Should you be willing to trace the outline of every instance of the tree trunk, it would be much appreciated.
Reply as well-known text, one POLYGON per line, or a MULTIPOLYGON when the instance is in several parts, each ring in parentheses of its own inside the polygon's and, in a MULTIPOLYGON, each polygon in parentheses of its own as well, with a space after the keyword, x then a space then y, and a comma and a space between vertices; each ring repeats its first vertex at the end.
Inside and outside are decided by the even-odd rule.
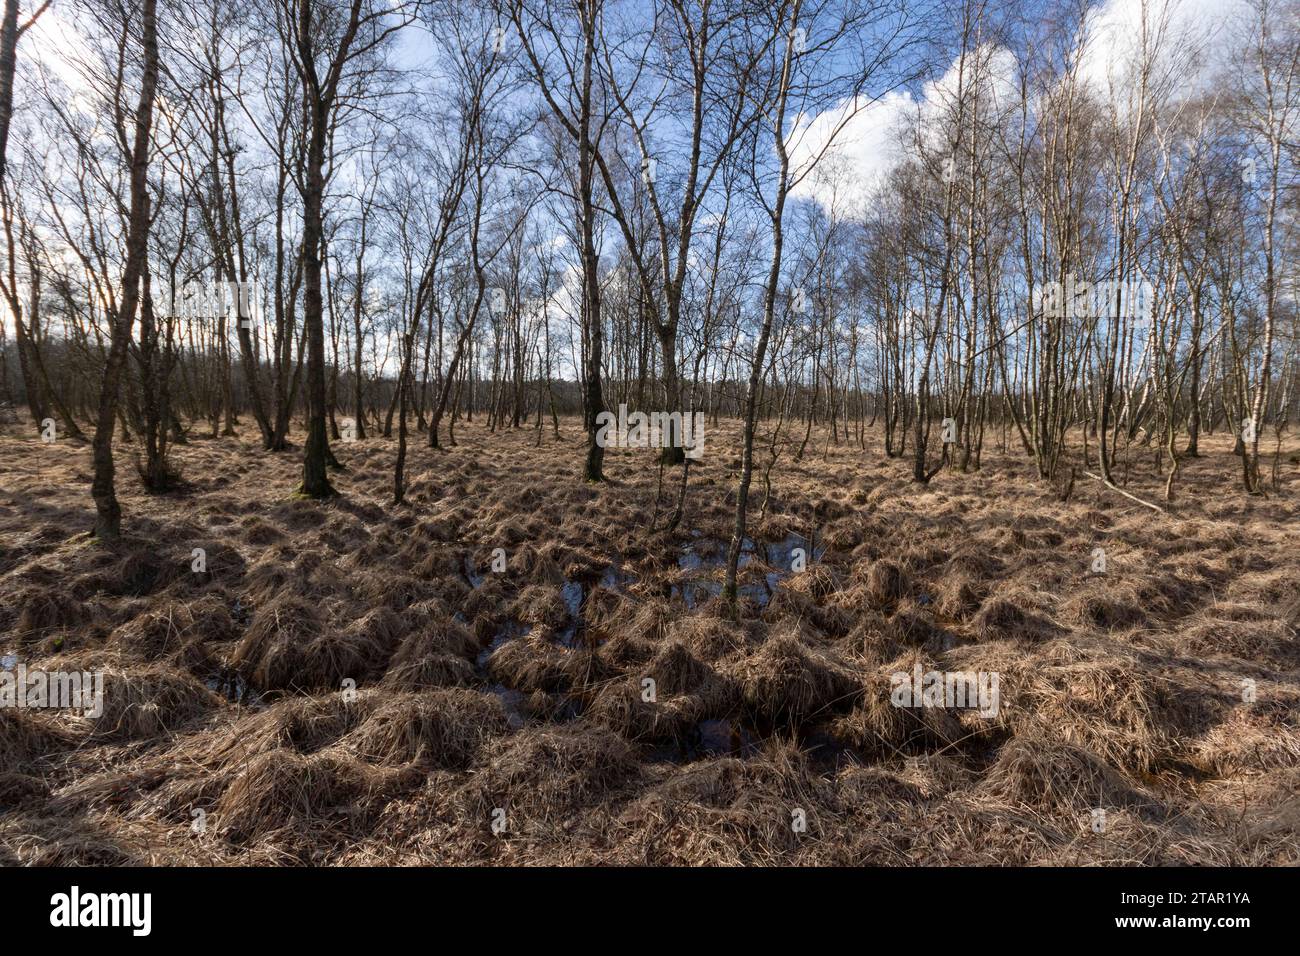
POLYGON ((97 514, 93 535, 103 540, 120 538, 121 509, 115 494, 112 443, 121 379, 140 295, 141 278, 145 264, 150 221, 147 177, 151 126, 159 67, 156 28, 156 0, 142 0, 144 66, 141 89, 135 116, 135 128, 130 167, 130 200, 127 240, 127 256, 122 282, 122 298, 112 322, 110 345, 100 393, 93 444, 94 477, 91 488, 97 514))

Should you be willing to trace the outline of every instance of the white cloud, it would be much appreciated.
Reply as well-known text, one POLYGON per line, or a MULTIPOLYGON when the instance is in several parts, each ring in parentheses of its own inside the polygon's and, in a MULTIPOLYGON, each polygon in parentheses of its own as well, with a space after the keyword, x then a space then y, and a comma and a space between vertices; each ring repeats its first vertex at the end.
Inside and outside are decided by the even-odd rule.
MULTIPOLYGON (((788 139, 793 169, 799 172, 814 162, 830 137, 835 139, 823 158, 793 193, 796 197, 811 198, 835 213, 850 213, 864 206, 890 173, 911 151, 906 127, 918 122, 927 146, 939 147, 944 116, 948 115, 959 88, 961 65, 955 59, 942 76, 922 86, 917 99, 908 91, 891 93, 873 102, 864 97, 845 102, 814 117, 799 117, 788 139)), ((1016 92, 1016 61, 1011 51, 995 46, 980 49, 980 77, 992 109, 1004 108, 1011 103, 1016 92)), ((971 82, 973 58, 967 58, 967 85, 971 82)))
MULTIPOLYGON (((788 140, 794 170, 810 164, 834 134, 835 140, 816 169, 800 185, 793 195, 813 199, 836 213, 848 213, 867 203, 876 188, 908 152, 899 135, 902 123, 921 121, 923 137, 933 137, 941 127, 938 121, 957 92, 959 64, 955 59, 941 77, 924 85, 915 96, 909 92, 892 93, 876 101, 846 101, 818 115, 798 117, 788 140)), ((1089 40, 1080 66, 1081 76, 1100 96, 1124 102, 1129 71, 1140 49, 1144 16, 1151 32, 1159 28, 1159 69, 1168 75, 1173 100, 1210 88, 1223 70, 1240 30, 1233 26, 1249 14, 1248 0, 1107 0, 1086 15, 1084 29, 1089 40)), ((983 48, 986 81, 994 109, 1011 107, 1017 94, 1017 64, 1014 53, 1004 47, 983 48)))
POLYGON ((73 21, 69 21, 67 13, 62 15, 57 5, 52 5, 45 10, 25 36, 19 47, 20 74, 22 70, 21 60, 28 58, 38 61, 73 92, 74 108, 82 108, 74 100, 79 96, 89 96, 88 85, 76 62, 89 62, 92 58, 90 49, 73 21))
POLYGON ((1100 94, 1124 100, 1133 68, 1141 59, 1144 32, 1155 55, 1156 75, 1168 78, 1172 100, 1192 95, 1209 88, 1225 65, 1238 32, 1231 27, 1251 15, 1246 0, 1108 0, 1089 13, 1083 26, 1089 41, 1080 65, 1080 78, 1100 94))
POLYGON ((797 198, 811 198, 837 213, 849 213, 861 207, 888 174, 903 158, 904 150, 898 134, 903 123, 916 114, 916 102, 909 92, 898 92, 870 102, 863 98, 845 102, 816 116, 799 116, 787 140, 791 153, 791 166, 797 176, 813 163, 833 135, 834 141, 816 166, 791 195, 797 198))

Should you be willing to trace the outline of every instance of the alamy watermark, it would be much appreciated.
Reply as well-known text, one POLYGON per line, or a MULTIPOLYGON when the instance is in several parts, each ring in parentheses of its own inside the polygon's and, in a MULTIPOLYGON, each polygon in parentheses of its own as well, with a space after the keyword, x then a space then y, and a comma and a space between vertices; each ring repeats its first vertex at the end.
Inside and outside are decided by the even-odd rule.
POLYGON ((34 670, 28 671, 25 664, 19 663, 13 671, 7 670, 0 671, 0 708, 80 710, 85 717, 98 718, 103 712, 104 671, 84 672, 71 672, 34 670))
POLYGON ((152 893, 138 893, 83 892, 74 884, 67 893, 56 893, 50 898, 51 911, 49 919, 50 925, 55 928, 104 927, 128 927, 136 937, 148 936, 151 932, 152 893))
POLYGON ((977 709, 981 717, 992 718, 997 716, 999 709, 999 673, 979 671, 924 672, 918 663, 911 673, 897 672, 891 675, 891 703, 897 707, 935 707, 977 709))
POLYGON ((216 281, 196 280, 183 283, 174 296, 171 313, 172 317, 190 320, 228 318, 238 321, 242 328, 250 328, 256 320, 262 299, 261 284, 256 281, 216 281))
POLYGON ((657 448, 682 447, 687 458, 700 459, 704 450, 704 412, 683 413, 677 412, 627 412, 627 404, 620 404, 617 415, 610 411, 600 412, 596 418, 597 431, 596 444, 603 448, 657 448))
POLYGON ((1071 274, 1064 283, 1053 281, 1044 283, 1034 289, 1034 301, 1046 318, 1083 318, 1115 316, 1117 306, 1121 316, 1145 324, 1150 322, 1153 310, 1154 290, 1150 282, 1139 280, 1089 282, 1071 274))

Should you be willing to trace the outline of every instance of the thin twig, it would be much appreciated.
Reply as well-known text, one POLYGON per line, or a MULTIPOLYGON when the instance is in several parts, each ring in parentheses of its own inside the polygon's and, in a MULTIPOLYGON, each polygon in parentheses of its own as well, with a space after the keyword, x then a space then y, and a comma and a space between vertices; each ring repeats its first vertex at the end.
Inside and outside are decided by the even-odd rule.
POLYGON ((1108 481, 1103 477, 1087 471, 1081 472, 1088 477, 1099 481, 1107 487, 1125 497, 1143 506, 1162 514, 1168 514, 1166 509, 1154 503, 1145 500, 1118 487, 1112 482, 1108 481))

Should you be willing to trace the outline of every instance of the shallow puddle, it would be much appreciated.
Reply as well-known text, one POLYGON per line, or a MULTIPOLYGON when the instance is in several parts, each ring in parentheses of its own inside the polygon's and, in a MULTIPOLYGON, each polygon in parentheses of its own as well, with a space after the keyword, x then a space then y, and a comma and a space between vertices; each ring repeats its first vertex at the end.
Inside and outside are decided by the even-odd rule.
POLYGON ((244 706, 257 707, 264 703, 262 695, 257 691, 237 672, 232 671, 225 674, 215 675, 204 680, 204 684, 208 689, 233 703, 244 706))
POLYGON ((500 647, 512 640, 527 636, 532 629, 529 625, 512 620, 507 622, 487 646, 483 648, 477 656, 476 664, 481 674, 486 674, 487 662, 491 655, 500 647))
MULTIPOLYGON (((784 577, 807 569, 825 553, 826 548, 808 540, 804 535, 792 532, 779 542, 755 542, 749 538, 744 539, 737 566, 740 571, 756 561, 771 569, 764 574, 762 582, 739 583, 737 594, 765 608, 784 577)), ((722 593, 722 583, 717 572, 725 570, 728 554, 728 545, 716 539, 702 539, 693 531, 696 540, 684 545, 677 563, 680 570, 687 573, 686 579, 668 587, 668 596, 681 598, 688 609, 693 610, 722 593)))
POLYGON ((597 580, 567 579, 562 588, 562 594, 570 619, 557 635, 557 639, 562 645, 571 649, 592 642, 586 639, 588 625, 583 614, 583 610, 592 590, 597 586, 620 593, 626 585, 636 581, 635 575, 611 564, 606 567, 597 580))
POLYGON ((482 585, 485 579, 484 575, 480 573, 474 563, 471 555, 467 554, 464 559, 463 568, 463 573, 470 586, 476 589, 482 585))
POLYGON ((522 708, 525 697, 522 692, 508 688, 501 684, 492 684, 486 689, 500 699, 507 718, 508 726, 513 730, 517 730, 523 727, 526 721, 522 708))
POLYGON ((575 619, 580 617, 581 609, 586 597, 586 587, 578 580, 569 580, 562 586, 562 596, 570 616, 575 619))
POLYGON ((779 574, 796 573, 796 565, 801 566, 805 570, 821 559, 826 550, 826 545, 817 543, 815 534, 811 542, 805 535, 792 532, 779 542, 764 542, 759 545, 765 563, 779 574), (802 553, 796 557, 794 552, 799 548, 802 553))
POLYGON ((759 752, 760 746, 757 736, 743 724, 725 718, 701 721, 692 731, 684 747, 688 759, 724 756, 749 756, 759 752))

